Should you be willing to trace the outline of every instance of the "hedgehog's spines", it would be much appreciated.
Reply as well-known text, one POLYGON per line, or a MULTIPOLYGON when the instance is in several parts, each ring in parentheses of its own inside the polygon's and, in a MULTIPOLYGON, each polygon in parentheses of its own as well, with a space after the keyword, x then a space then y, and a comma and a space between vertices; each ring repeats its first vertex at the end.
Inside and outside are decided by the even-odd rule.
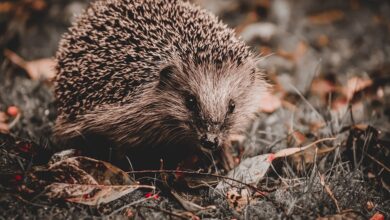
MULTIPOLYGON (((147 145, 153 147, 184 138, 191 139, 203 132, 209 119, 211 122, 226 123, 222 127, 230 131, 241 131, 260 103, 259 98, 266 88, 266 83, 259 77, 253 77, 253 70, 256 66, 254 55, 244 43, 236 37, 234 32, 213 15, 202 9, 187 2, 176 0, 98 0, 91 4, 62 38, 56 57, 57 61, 57 75, 55 86, 59 115, 56 126, 56 134, 66 139, 70 139, 92 133, 106 136, 118 145, 142 146, 147 145), (185 93, 192 93, 198 98, 200 113, 192 113, 184 106, 185 93), (172 75, 163 79, 168 81, 164 87, 160 77, 165 67, 173 67, 172 75), (232 100, 236 102, 236 112, 227 116, 228 105, 232 100), (183 134, 179 139, 178 134, 183 134)), ((221 131, 221 137, 229 131, 221 131)))

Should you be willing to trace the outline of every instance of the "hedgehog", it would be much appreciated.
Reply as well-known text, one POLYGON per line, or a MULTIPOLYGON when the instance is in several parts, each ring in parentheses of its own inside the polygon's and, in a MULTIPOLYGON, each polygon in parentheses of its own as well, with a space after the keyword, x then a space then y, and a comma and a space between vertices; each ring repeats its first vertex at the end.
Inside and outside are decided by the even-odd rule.
POLYGON ((111 155, 118 162, 129 156, 132 163, 144 163, 148 157, 150 164, 157 164, 161 159, 175 161, 175 163, 198 149, 211 152, 229 145, 228 140, 230 135, 243 132, 256 114, 261 104, 261 96, 267 91, 268 85, 262 72, 257 67, 260 56, 256 55, 231 29, 211 13, 189 2, 178 0, 99 0, 92 3, 76 20, 62 38, 56 57, 56 66, 55 93, 58 109, 58 116, 54 130, 56 138, 67 143, 89 146, 87 151, 96 152, 102 151, 103 156, 111 155))

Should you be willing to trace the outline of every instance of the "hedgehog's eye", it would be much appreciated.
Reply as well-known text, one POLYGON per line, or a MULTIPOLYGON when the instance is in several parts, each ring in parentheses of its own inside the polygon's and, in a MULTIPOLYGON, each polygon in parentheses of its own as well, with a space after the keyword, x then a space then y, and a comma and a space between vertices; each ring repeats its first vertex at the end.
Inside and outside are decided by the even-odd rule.
POLYGON ((193 95, 187 95, 186 98, 186 105, 189 110, 194 111, 197 109, 197 101, 195 96, 193 95))
POLYGON ((230 114, 234 112, 235 108, 235 104, 233 100, 230 100, 229 102, 228 113, 230 114))

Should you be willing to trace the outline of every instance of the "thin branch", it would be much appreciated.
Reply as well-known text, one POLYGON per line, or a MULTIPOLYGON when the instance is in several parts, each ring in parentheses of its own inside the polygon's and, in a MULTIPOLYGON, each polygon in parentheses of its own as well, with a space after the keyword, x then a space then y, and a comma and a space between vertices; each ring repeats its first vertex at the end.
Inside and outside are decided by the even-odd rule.
POLYGON ((261 193, 266 192, 268 191, 261 190, 255 186, 248 184, 236 179, 229 177, 216 174, 202 173, 195 171, 190 171, 172 170, 142 170, 138 171, 129 171, 125 173, 132 174, 153 174, 160 173, 158 174, 166 173, 170 173, 177 174, 175 173, 182 174, 189 174, 193 175, 214 177, 218 178, 225 179, 238 183, 247 187, 255 191, 261 193))
POLYGON ((318 111, 304 96, 296 87, 291 84, 290 85, 294 90, 307 105, 311 108, 313 112, 317 114, 318 117, 322 120, 323 120, 323 122, 327 123, 327 121, 325 119, 318 111))
POLYGON ((388 172, 390 173, 390 167, 389 169, 386 165, 379 161, 375 158, 369 154, 365 152, 363 153, 370 158, 372 160, 381 166, 388 172))

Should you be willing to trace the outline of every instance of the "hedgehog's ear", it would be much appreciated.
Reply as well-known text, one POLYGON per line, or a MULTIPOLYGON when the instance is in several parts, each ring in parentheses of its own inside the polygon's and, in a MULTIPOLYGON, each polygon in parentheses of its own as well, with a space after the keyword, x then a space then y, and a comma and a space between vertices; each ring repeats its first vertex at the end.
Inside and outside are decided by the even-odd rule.
POLYGON ((159 73, 160 81, 159 85, 165 85, 173 83, 171 81, 171 80, 173 76, 177 71, 177 70, 176 66, 172 65, 169 65, 162 68, 159 73))

